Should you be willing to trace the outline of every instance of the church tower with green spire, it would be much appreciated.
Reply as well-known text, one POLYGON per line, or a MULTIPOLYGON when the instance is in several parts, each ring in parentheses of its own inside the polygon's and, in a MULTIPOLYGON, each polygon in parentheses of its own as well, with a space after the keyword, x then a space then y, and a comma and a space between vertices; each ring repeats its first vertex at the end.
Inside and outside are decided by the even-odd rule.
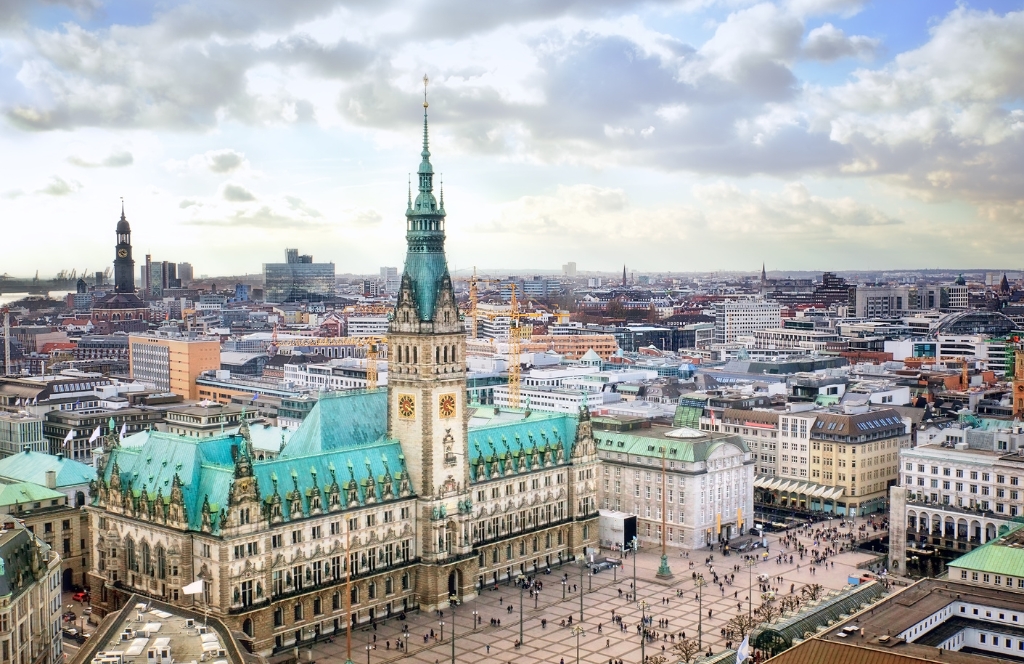
POLYGON ((419 574, 417 591, 421 606, 430 609, 447 606, 448 595, 473 595, 475 572, 455 563, 472 552, 470 538, 469 464, 467 459, 468 411, 466 407, 465 336, 444 251, 445 223, 443 189, 438 202, 433 193, 434 170, 430 161, 426 91, 427 80, 424 76, 423 146, 417 174, 418 192, 414 200, 410 188, 406 213, 407 254, 394 314, 389 326, 388 427, 390 437, 400 440, 418 503, 420 543, 420 552, 427 574, 419 574))

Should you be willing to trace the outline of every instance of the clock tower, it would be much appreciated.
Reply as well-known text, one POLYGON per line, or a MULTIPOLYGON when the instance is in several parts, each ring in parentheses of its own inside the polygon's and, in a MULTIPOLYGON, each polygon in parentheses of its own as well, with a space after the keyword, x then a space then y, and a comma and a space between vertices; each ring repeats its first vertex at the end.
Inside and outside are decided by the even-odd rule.
POLYGON ((475 571, 466 568, 472 550, 469 533, 472 504, 468 487, 470 476, 467 456, 468 416, 466 405, 465 337, 444 252, 445 222, 443 187, 438 202, 433 193, 433 170, 430 160, 426 97, 425 93, 421 161, 417 172, 418 194, 413 200, 410 183, 406 214, 407 255, 394 313, 388 331, 388 435, 400 441, 412 484, 418 497, 418 519, 421 524, 419 548, 427 573, 419 575, 417 582, 420 605, 429 609, 446 607, 450 594, 461 598, 474 593, 475 571))
POLYGON ((134 261, 132 257, 131 234, 130 226, 126 219, 122 201, 122 215, 116 226, 116 235, 117 243, 115 248, 114 273, 115 293, 135 293, 134 276, 134 261))

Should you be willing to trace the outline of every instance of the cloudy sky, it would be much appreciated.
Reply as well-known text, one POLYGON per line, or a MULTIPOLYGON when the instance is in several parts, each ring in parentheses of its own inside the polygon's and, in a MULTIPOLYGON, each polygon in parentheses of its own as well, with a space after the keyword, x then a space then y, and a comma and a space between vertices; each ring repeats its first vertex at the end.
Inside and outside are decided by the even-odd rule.
POLYGON ((741 269, 844 269, 1024 266, 1024 0, 780 0, 774 3, 737 0, 290 0, 1 0, 0 10, 0 273, 104 268, 113 259, 114 226, 124 197, 138 259, 191 261, 199 274, 258 272, 262 263, 281 261, 286 245, 336 263, 338 272, 369 272, 402 262, 406 179, 418 164, 423 75, 428 73, 433 164, 444 177, 452 267, 555 269, 571 259, 583 270, 613 270, 625 263, 638 271, 741 269))

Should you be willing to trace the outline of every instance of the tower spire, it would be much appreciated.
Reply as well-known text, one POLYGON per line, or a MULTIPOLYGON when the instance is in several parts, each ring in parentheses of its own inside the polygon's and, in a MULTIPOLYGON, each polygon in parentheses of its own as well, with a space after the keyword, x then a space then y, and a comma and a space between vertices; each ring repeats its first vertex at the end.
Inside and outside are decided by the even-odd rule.
POLYGON ((423 131, 423 149, 421 156, 426 160, 430 155, 428 145, 428 123, 427 110, 429 105, 427 99, 427 87, 429 80, 426 73, 423 78, 424 88, 424 97, 423 106, 424 110, 423 131))
POLYGON ((124 201, 123 197, 120 197, 120 198, 122 205, 122 209, 121 220, 125 220, 125 216, 124 201))

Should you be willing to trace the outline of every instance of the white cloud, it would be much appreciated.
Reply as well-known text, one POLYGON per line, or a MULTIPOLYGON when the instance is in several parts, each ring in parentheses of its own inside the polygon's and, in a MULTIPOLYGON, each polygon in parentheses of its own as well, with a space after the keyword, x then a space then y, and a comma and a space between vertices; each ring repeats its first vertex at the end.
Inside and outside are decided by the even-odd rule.
POLYGON ((232 202, 248 202, 255 201, 256 197, 251 191, 240 185, 232 183, 226 183, 222 188, 222 197, 226 200, 232 202))
POLYGON ((847 36, 844 31, 834 26, 830 23, 825 24, 810 31, 804 45, 803 52, 806 57, 827 62, 846 57, 854 57, 866 60, 873 58, 882 44, 880 40, 862 36, 847 36))
POLYGON ((52 176, 48 184, 37 190, 37 193, 52 196, 61 197, 70 195, 82 189, 82 184, 74 180, 68 181, 58 176, 52 176))
POLYGON ((132 165, 135 162, 132 153, 126 150, 117 150, 97 160, 91 160, 75 155, 69 156, 67 161, 73 165, 85 168, 107 167, 116 168, 132 165))

